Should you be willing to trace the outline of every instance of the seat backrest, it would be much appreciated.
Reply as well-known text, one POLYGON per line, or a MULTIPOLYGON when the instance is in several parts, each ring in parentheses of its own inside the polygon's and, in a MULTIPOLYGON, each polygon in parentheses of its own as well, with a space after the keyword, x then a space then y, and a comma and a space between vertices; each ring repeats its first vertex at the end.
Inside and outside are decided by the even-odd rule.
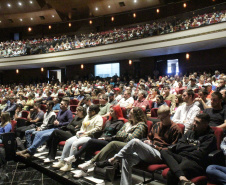
POLYGON ((185 126, 184 124, 177 124, 180 128, 182 132, 182 134, 184 134, 185 126))
POLYGON ((150 132, 153 124, 153 122, 148 120, 146 123, 148 127, 148 134, 150 132))
POLYGON ((123 115, 124 118, 127 118, 127 111, 125 107, 121 107, 121 108, 123 115))
POLYGON ((105 126, 107 119, 106 117, 102 117, 103 119, 103 124, 102 129, 106 128, 105 127, 105 126))
POLYGON ((149 108, 151 109, 153 105, 153 101, 149 100, 149 108))
POLYGON ((170 108, 171 104, 171 101, 169 100, 164 100, 164 101, 170 108))
POLYGON ((46 105, 45 104, 41 104, 40 108, 45 114, 46 110, 46 105))
POLYGON ((93 102, 93 104, 99 104, 99 99, 94 99, 93 102))
POLYGON ((17 123, 17 121, 13 120, 11 120, 11 123, 12 127, 11 132, 15 132, 15 128, 17 123))
POLYGON ((70 101, 70 105, 78 105, 78 100, 74 99, 71 99, 70 101))
POLYGON ((29 113, 29 111, 22 111, 22 118, 27 118, 27 117, 29 113))
POLYGON ((76 112, 77 106, 78 105, 70 105, 70 108, 71 112, 76 112))
POLYGON ((157 112, 158 108, 152 108, 151 111, 151 117, 158 117, 158 116, 157 112))
POLYGON ((224 135, 223 129, 216 127, 211 127, 214 132, 215 135, 217 140, 217 149, 220 150, 220 145, 223 139, 223 135, 224 135))

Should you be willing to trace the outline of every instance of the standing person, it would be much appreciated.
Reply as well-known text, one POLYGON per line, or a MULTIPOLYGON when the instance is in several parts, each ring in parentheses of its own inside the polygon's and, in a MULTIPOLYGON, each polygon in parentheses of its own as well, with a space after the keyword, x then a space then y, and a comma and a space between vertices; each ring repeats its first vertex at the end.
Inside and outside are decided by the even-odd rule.
POLYGON ((199 114, 195 116, 194 122, 194 126, 192 130, 188 130, 178 142, 175 147, 175 151, 165 150, 161 150, 161 154, 162 158, 170 169, 170 170, 167 174, 167 185, 174 185, 179 183, 183 185, 188 184, 186 185, 193 184, 188 179, 194 178, 194 177, 203 175, 205 174, 205 170, 208 164, 208 154, 213 151, 217 149, 216 144, 216 138, 213 131, 209 126, 210 116, 204 113, 203 114, 199 114))

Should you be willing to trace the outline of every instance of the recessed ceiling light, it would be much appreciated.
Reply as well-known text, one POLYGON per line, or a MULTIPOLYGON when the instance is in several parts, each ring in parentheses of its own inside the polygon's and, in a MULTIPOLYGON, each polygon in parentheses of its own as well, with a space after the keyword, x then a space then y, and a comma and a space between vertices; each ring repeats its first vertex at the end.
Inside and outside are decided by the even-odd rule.
POLYGON ((20 19, 20 21, 23 21, 23 19, 20 19))
POLYGON ((17 5, 22 6, 22 3, 20 2, 17 3, 19 4, 17 5))
POLYGON ((11 7, 11 4, 8 3, 7 6, 10 7, 11 7))
POLYGON ((33 1, 29 1, 30 4, 33 4, 33 1))
POLYGON ((98 7, 96 7, 95 10, 98 11, 98 7))
POLYGON ((53 18, 56 16, 52 15, 53 18))
POLYGON ((32 20, 33 20, 33 18, 29 18, 32 20))
POLYGON ((134 3, 137 3, 137 0, 134 0, 134 3))
POLYGON ((108 4, 108 8, 111 8, 110 4, 109 6, 108 4))

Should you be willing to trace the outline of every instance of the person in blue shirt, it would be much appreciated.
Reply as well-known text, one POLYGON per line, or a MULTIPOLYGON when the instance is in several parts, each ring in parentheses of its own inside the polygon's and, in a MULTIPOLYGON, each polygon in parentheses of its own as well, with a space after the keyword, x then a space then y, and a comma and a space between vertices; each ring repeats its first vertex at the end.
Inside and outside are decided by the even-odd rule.
POLYGON ((58 113, 60 109, 60 107, 59 98, 55 98, 53 99, 54 105, 52 109, 55 113, 58 113))
MULTIPOLYGON (((8 133, 9 132, 11 131, 12 127, 11 123, 10 122, 10 114, 7 112, 3 112, 1 115, 1 122, 2 120, 0 127, 0 134, 8 133)), ((2 141, 1 134, 0 136, 0 143, 2 143, 2 141)))

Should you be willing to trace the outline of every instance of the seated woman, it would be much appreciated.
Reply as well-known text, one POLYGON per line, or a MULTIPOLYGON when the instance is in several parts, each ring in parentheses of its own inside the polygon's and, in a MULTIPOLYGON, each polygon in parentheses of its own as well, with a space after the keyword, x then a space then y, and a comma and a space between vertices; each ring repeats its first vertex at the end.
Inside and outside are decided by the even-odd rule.
POLYGON ((11 131, 12 127, 11 123, 10 122, 10 114, 8 112, 4 112, 1 114, 1 118, 0 133, 0 143, 2 143, 2 139, 1 134, 7 133, 11 131))
POLYGON ((135 138, 141 139, 147 137, 147 132, 146 117, 142 109, 138 107, 133 107, 135 108, 132 108, 129 114, 129 118, 130 118, 129 122, 125 123, 122 128, 118 131, 115 137, 116 140, 119 140, 117 141, 113 141, 106 145, 95 157, 88 161, 78 166, 81 170, 78 170, 76 174, 73 176, 78 178, 86 175, 86 170, 94 166, 94 163, 100 161, 104 161, 112 157, 117 153, 131 140, 135 138))
POLYGON ((150 94, 149 93, 146 99, 148 100, 155 101, 156 101, 156 96, 160 94, 159 89, 157 88, 153 88, 150 94))
POLYGON ((86 110, 84 107, 80 106, 76 109, 77 114, 73 119, 67 126, 64 130, 54 130, 50 137, 48 141, 49 148, 49 152, 47 157, 44 162, 50 162, 54 160, 56 155, 58 143, 61 141, 64 141, 76 135, 77 131, 81 130, 80 129, 85 116, 86 116, 86 110))
MULTIPOLYGON (((98 114, 99 110, 100 110, 98 105, 91 105, 89 109, 88 115, 84 118, 80 131, 77 132, 76 135, 68 139, 65 144, 59 163, 63 163, 62 160, 63 162, 65 158, 74 155, 77 151, 79 146, 83 145, 84 143, 88 142, 91 138, 96 132, 101 130, 103 125, 103 118, 99 115, 98 114)), ((67 163, 62 167, 59 169, 62 171, 70 171, 71 169, 71 163, 67 163)), ((53 167, 58 166, 57 164, 54 164, 53 167)), ((75 162, 75 160, 71 161, 71 162, 75 162)))
MULTIPOLYGON (((91 158, 94 152, 100 150, 113 140, 116 134, 121 128, 123 125, 125 121, 125 120, 123 117, 122 111, 120 107, 121 106, 114 106, 110 108, 110 115, 109 119, 106 123, 106 125, 101 136, 97 139, 93 138, 83 145, 81 149, 73 155, 63 160, 69 163, 77 159, 84 153, 86 153, 87 158, 91 158)), ((61 163, 59 163, 59 165, 64 165, 61 163)))
POLYGON ((156 102, 154 102, 152 108, 158 108, 162 105, 167 105, 164 101, 163 96, 161 95, 157 95, 156 98, 156 102))
POLYGON ((170 108, 171 115, 171 119, 172 118, 176 111, 178 107, 182 105, 183 103, 182 95, 181 94, 177 94, 179 95, 176 95, 175 100, 175 104, 172 104, 170 108))
POLYGON ((17 104, 17 107, 15 112, 14 119, 17 120, 18 118, 22 117, 22 110, 23 106, 21 104, 17 104))

